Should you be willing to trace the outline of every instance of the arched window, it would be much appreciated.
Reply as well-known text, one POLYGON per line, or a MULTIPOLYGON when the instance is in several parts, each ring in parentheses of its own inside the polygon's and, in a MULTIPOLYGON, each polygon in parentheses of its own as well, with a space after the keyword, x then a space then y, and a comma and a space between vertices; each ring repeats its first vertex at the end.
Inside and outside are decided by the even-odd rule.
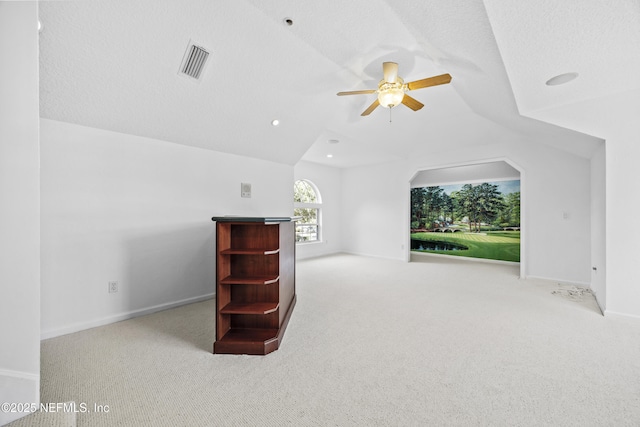
POLYGON ((320 194, 317 188, 311 181, 305 180, 297 180, 294 185, 294 215, 302 217, 296 224, 296 242, 312 242, 321 241, 321 232, 320 228, 321 222, 321 201, 320 194))

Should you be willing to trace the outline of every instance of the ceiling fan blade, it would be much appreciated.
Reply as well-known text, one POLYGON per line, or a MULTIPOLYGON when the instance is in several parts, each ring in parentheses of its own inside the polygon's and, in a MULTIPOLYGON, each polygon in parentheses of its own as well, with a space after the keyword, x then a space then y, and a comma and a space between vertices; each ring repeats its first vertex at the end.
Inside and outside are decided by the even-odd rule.
POLYGON ((366 116, 368 115, 380 105, 380 104, 377 98, 361 115, 362 116, 366 116))
POLYGON ((404 97, 403 98, 402 103, 414 111, 420 110, 420 109, 424 107, 424 104, 411 97, 405 93, 404 97))
POLYGON ((398 73, 398 64, 393 62, 384 62, 383 65, 383 72, 384 80, 389 83, 394 83, 397 81, 398 73))
POLYGON ((452 80, 451 75, 446 74, 436 76, 415 81, 407 83, 407 87, 409 90, 413 90, 428 87, 449 83, 452 80))
POLYGON ((349 95, 368 94, 372 94, 376 92, 378 90, 376 90, 370 89, 372 90, 366 90, 352 91, 340 92, 336 94, 339 96, 349 95))

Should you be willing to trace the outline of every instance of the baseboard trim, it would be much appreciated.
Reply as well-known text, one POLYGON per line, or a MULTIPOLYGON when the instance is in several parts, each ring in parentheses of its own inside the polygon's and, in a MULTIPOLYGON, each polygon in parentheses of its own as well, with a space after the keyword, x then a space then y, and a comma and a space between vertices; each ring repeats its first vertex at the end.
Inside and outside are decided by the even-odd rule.
POLYGON ((402 258, 385 256, 372 254, 357 252, 346 251, 343 251, 335 253, 333 255, 343 254, 359 256, 373 258, 380 259, 384 259, 398 261, 406 261, 406 260, 402 258))
POLYGON ((343 255, 356 255, 351 253, 343 252, 332 252, 334 253, 330 253, 315 255, 311 257, 308 257, 300 259, 296 259, 296 261, 303 261, 319 259, 326 258, 343 255))
MULTIPOLYGON (((40 377, 39 373, 34 373, 0 369, 0 383, 3 385, 0 388, 0 402, 27 404, 34 404, 39 405, 40 401, 40 377)), ((4 425, 30 414, 30 409, 20 412, 0 412, 0 425, 4 425)))
POLYGON ((459 260, 467 262, 472 262, 492 264, 506 265, 513 266, 519 266, 521 262, 506 261, 502 260, 498 260, 483 258, 479 258, 471 257, 432 253, 418 252, 411 251, 409 256, 426 257, 439 258, 453 260, 459 260))
POLYGON ((622 313, 609 310, 604 310, 604 315, 605 317, 622 319, 629 320, 636 322, 640 321, 640 315, 636 315, 632 314, 622 313))
POLYGON ((577 286, 584 287, 591 289, 591 284, 587 282, 582 282, 568 281, 564 279, 561 279, 545 277, 532 275, 528 275, 524 278, 527 279, 537 279, 541 280, 558 282, 564 284, 573 285, 577 286))
POLYGON ((165 310, 192 303, 203 301, 215 297, 215 293, 211 293, 200 296, 161 304, 144 308, 116 314, 98 319, 75 323, 61 328, 51 329, 41 332, 41 340, 48 339, 88 329, 138 317, 156 312, 165 310))
POLYGON ((0 369, 0 376, 9 377, 13 378, 29 380, 38 382, 40 378, 40 374, 17 371, 2 369, 0 369))
POLYGON ((604 305, 603 305, 598 297, 599 294, 594 290, 592 288, 591 291, 593 294, 598 307, 602 316, 605 316, 605 310, 604 305))

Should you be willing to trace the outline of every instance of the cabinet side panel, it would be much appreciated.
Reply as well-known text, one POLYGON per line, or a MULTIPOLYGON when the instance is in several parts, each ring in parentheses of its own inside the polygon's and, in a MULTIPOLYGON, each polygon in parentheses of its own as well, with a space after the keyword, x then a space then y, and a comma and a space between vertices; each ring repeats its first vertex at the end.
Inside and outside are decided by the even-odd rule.
POLYGON ((218 255, 222 251, 231 248, 231 224, 218 222, 216 224, 216 242, 217 246, 216 248, 218 255))
POLYGON ((221 254, 221 251, 230 248, 231 240, 231 229, 230 224, 217 222, 216 225, 216 316, 216 339, 219 340, 226 334, 230 327, 230 319, 229 315, 220 314, 220 309, 229 303, 231 299, 231 294, 229 285, 221 285, 220 280, 230 275, 231 269, 230 256, 221 254))
POLYGON ((220 286, 220 281, 224 278, 230 275, 231 269, 230 259, 228 255, 221 254, 222 251, 230 248, 231 242, 231 229, 230 224, 224 223, 217 223, 216 230, 216 266, 217 288, 220 286))
POLYGON ((218 287, 216 295, 216 340, 221 340, 228 331, 230 327, 230 315, 220 313, 220 310, 228 304, 231 300, 231 295, 229 285, 223 285, 218 287))
POLYGON ((279 320, 281 325, 293 299, 295 294, 295 222, 279 223, 280 231, 280 287, 280 297, 279 320))

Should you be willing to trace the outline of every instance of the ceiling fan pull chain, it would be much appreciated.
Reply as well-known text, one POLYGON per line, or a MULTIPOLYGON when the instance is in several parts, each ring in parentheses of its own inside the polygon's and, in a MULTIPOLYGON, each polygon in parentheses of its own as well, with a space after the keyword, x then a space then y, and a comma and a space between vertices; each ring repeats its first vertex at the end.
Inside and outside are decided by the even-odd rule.
POLYGON ((392 109, 394 108, 389 108, 389 115, 390 113, 389 121, 391 124, 392 120, 392 109))

